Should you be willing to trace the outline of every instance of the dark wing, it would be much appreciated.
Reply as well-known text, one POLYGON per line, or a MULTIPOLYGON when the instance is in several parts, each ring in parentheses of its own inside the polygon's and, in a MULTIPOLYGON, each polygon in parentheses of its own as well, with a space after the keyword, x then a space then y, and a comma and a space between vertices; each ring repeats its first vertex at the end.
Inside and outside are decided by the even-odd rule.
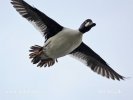
POLYGON ((43 13, 37 9, 31 6, 24 1, 22 0, 11 0, 11 4, 12 3, 14 8, 25 18, 29 21, 33 23, 43 34, 45 36, 46 40, 51 37, 58 33, 59 32, 63 29, 63 27, 53 20, 43 13))
POLYGON ((112 78, 114 81, 115 79, 120 80, 120 79, 124 80, 124 77, 120 75, 111 68, 104 60, 91 49, 85 44, 84 43, 80 43, 82 44, 76 49, 72 52, 70 54, 76 58, 80 60, 84 61, 87 66, 91 66, 89 67, 95 72, 102 75, 103 76, 107 77, 108 78, 112 78))

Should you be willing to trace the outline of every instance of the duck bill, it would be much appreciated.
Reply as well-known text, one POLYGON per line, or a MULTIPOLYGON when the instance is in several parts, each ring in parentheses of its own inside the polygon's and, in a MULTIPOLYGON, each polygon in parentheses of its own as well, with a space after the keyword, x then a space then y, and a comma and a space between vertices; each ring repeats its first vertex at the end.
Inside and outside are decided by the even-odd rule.
POLYGON ((92 23, 91 26, 92 27, 96 26, 96 23, 92 23))

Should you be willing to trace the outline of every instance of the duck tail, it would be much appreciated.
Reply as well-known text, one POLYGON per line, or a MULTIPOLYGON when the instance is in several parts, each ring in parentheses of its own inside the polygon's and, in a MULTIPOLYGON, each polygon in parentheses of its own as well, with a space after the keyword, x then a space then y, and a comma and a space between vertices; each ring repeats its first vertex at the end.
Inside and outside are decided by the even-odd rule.
POLYGON ((42 67, 42 66, 46 67, 46 66, 50 67, 50 66, 54 65, 55 62, 57 62, 57 59, 53 59, 48 57, 45 52, 43 48, 44 47, 42 47, 38 45, 34 45, 36 46, 31 46, 30 50, 28 51, 32 53, 29 54, 29 58, 33 60, 30 61, 34 64, 37 64, 38 63, 37 67, 42 67))

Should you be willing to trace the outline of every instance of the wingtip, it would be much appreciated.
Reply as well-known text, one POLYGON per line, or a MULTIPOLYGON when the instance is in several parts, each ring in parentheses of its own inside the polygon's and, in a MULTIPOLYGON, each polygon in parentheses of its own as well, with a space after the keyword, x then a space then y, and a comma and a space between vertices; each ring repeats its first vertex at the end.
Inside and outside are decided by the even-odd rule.
POLYGON ((127 79, 129 78, 127 77, 123 77, 125 76, 119 75, 119 74, 114 76, 114 75, 113 73, 113 77, 108 75, 104 75, 104 76, 101 74, 102 76, 107 78, 107 79, 111 79, 115 81, 119 81, 123 80, 123 81, 127 79))
POLYGON ((122 80, 124 80, 124 81, 128 79, 131 79, 133 77, 127 77, 121 76, 123 77, 122 80))
POLYGON ((120 76, 118 77, 120 78, 116 78, 113 80, 121 81, 125 81, 127 78, 128 77, 120 76))

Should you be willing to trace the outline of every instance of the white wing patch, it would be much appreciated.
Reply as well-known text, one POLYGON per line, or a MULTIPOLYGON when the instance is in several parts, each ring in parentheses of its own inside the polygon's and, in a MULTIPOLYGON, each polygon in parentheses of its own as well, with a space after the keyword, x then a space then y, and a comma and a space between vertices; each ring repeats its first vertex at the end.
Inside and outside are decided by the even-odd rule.
POLYGON ((36 29, 40 31, 43 36, 46 31, 47 29, 47 26, 43 23, 40 21, 35 21, 37 22, 33 21, 29 21, 36 29))
POLYGON ((80 61, 86 65, 87 65, 87 60, 84 60, 88 58, 84 56, 87 56, 79 52, 77 52, 71 55, 70 56, 80 61))

